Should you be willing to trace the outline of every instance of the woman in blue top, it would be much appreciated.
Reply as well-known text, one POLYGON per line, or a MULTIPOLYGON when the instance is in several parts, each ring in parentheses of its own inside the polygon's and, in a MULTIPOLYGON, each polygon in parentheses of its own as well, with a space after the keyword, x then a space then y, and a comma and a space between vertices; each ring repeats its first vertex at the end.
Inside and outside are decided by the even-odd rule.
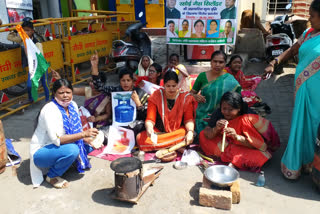
POLYGON ((210 23, 209 28, 209 30, 207 32, 206 37, 209 38, 219 37, 219 31, 216 29, 220 29, 218 28, 219 24, 217 20, 212 20, 209 22, 208 20, 208 23, 210 23))
POLYGON ((306 30, 296 43, 290 48, 273 60, 265 70, 266 73, 272 73, 275 65, 297 54, 299 55, 299 62, 296 68, 294 87, 295 87, 295 101, 292 115, 290 135, 286 150, 281 161, 281 170, 285 177, 289 179, 298 179, 302 171, 309 172, 311 171, 311 165, 314 159, 314 155, 316 143, 317 130, 320 120, 320 101, 319 97, 320 85, 320 29, 320 0, 314 0, 311 4, 309 9, 311 28, 306 30))

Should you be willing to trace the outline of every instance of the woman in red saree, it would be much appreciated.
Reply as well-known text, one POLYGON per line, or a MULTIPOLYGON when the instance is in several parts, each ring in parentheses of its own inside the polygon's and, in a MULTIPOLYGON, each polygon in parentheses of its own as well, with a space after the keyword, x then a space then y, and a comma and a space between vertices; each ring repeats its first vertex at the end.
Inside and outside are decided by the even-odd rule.
POLYGON ((280 144, 279 137, 272 125, 269 121, 255 114, 248 114, 247 106, 243 101, 241 95, 235 92, 226 92, 221 99, 220 108, 213 113, 207 126, 200 134, 199 139, 201 148, 206 155, 211 155, 220 157, 223 162, 229 162, 241 169, 259 169, 271 158, 274 151, 279 148, 280 144), (226 139, 224 151, 222 153, 222 138, 224 130, 226 133, 226 139), (227 126, 225 129, 224 127, 227 122, 227 126))
POLYGON ((167 72, 164 77, 164 89, 160 89, 154 92, 148 99, 148 104, 147 117, 145 123, 146 130, 137 135, 137 140, 140 150, 145 151, 152 151, 170 147, 186 139, 187 144, 191 144, 193 140, 194 126, 194 98, 189 93, 178 90, 178 75, 174 72, 167 72), (157 142, 152 142, 151 137, 154 133, 157 134, 157 142))
POLYGON ((149 68, 149 72, 148 76, 137 76, 136 79, 135 83, 135 87, 140 87, 141 89, 144 85, 143 80, 150 82, 156 85, 160 85, 162 70, 162 66, 157 63, 153 63, 149 68))
POLYGON ((262 77, 258 75, 253 75, 245 76, 241 69, 243 60, 242 59, 240 55, 233 55, 230 59, 229 64, 228 62, 227 66, 224 70, 228 73, 234 76, 234 78, 238 81, 241 86, 242 90, 241 93, 245 102, 247 103, 249 107, 250 107, 256 103, 258 103, 262 101, 260 97, 259 98, 255 92, 256 88, 261 81, 262 77))

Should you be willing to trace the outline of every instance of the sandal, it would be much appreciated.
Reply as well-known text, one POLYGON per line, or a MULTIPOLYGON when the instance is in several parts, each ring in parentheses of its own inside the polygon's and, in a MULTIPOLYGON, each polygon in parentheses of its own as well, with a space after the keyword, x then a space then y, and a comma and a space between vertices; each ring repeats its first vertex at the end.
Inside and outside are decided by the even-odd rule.
POLYGON ((67 183, 69 182, 65 180, 60 177, 57 177, 51 178, 47 176, 46 179, 46 181, 52 185, 54 187, 59 189, 63 188, 67 188, 69 183, 67 183))

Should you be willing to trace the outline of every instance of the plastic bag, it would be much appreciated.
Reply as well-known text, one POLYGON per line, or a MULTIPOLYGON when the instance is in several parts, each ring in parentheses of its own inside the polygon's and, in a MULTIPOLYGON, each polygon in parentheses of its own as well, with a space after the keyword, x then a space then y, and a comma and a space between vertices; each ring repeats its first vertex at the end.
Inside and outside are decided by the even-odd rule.
POLYGON ((189 166, 196 165, 200 164, 200 163, 202 159, 196 151, 190 149, 186 149, 183 154, 181 160, 181 162, 186 162, 189 166))
POLYGON ((88 122, 88 119, 87 118, 91 116, 90 112, 85 108, 82 105, 79 109, 79 114, 81 121, 83 129, 83 131, 87 130, 91 128, 93 128, 93 124, 92 122, 88 122))

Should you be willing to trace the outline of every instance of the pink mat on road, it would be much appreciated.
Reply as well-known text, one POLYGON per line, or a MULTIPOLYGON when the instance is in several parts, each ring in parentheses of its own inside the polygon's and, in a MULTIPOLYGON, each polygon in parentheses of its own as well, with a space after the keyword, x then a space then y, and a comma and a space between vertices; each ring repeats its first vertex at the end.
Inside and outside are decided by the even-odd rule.
MULTIPOLYGON (((90 153, 87 155, 92 156, 106 160, 112 161, 118 159, 118 158, 127 157, 133 157, 133 155, 131 154, 122 155, 108 154, 103 153, 104 149, 106 146, 103 147, 99 149, 95 150, 94 150, 90 153)), ((145 155, 144 160, 146 161, 150 160, 154 160, 158 158, 155 157, 155 152, 147 152, 149 153, 145 153, 145 155)), ((178 157, 174 160, 172 161, 176 161, 181 160, 181 155, 182 154, 178 153, 178 157)))

